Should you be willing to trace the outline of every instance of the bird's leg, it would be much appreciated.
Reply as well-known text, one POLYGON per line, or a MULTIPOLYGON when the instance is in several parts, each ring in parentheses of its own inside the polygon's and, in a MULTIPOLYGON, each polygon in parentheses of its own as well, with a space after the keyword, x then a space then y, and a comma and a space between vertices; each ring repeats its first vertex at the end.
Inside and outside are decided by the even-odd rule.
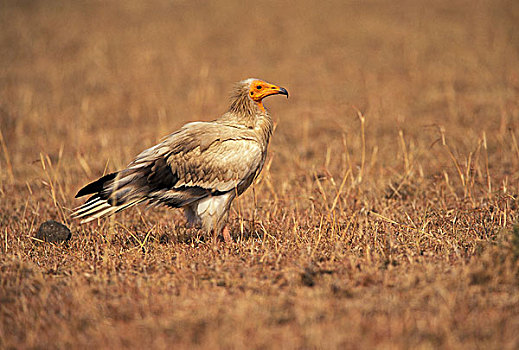
POLYGON ((222 232, 222 233, 225 243, 229 244, 232 243, 232 238, 230 234, 229 230, 227 226, 225 226, 222 232))

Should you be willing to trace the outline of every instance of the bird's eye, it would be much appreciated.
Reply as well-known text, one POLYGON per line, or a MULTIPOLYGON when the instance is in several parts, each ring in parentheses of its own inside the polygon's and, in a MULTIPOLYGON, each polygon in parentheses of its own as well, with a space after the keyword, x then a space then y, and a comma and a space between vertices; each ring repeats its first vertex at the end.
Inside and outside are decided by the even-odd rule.
POLYGON ((259 84, 256 88, 259 90, 262 88, 261 84, 260 86, 259 84))
POLYGON ((250 93, 251 97, 254 93, 252 90, 250 93))

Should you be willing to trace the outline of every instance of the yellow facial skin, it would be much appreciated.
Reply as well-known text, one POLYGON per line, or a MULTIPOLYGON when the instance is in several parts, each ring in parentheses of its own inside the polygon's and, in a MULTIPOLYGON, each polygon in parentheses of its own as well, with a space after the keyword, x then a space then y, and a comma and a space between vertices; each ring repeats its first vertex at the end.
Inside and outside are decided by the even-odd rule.
POLYGON ((262 103, 263 98, 271 95, 278 94, 282 94, 288 97, 288 93, 286 89, 260 80, 256 80, 251 83, 249 91, 249 95, 252 100, 256 102, 259 107, 264 110, 262 103))

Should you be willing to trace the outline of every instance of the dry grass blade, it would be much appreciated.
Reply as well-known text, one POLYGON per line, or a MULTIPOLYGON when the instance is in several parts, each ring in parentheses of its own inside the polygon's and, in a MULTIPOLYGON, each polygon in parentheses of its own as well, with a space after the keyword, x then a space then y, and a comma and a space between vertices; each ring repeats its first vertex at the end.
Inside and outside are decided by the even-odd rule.
POLYGON ((361 140, 361 147, 360 145, 361 153, 361 163, 358 175, 357 176, 357 183, 361 183, 363 178, 364 173, 364 169, 366 157, 366 150, 365 129, 365 118, 363 114, 355 107, 353 107, 356 112, 360 122, 361 140))
POLYGON ((0 129, 0 144, 2 148, 3 155, 6 162, 8 176, 11 183, 14 183, 15 181, 12 164, 11 161, 7 147, 2 131, 0 129))
POLYGON ((23 348, 335 349, 352 348, 518 349, 519 258, 519 151, 517 118, 519 94, 518 0, 480 0, 476 4, 444 0, 383 2, 316 1, 282 2, 115 0, 94 5, 86 0, 56 2, 36 1, 3 1, 0 6, 0 164, 0 349, 23 348), (83 203, 74 197, 83 184, 130 164, 134 157, 189 121, 212 121, 228 109, 228 85, 250 76, 278 83, 290 90, 290 100, 267 100, 264 105, 276 122, 264 168, 247 192, 234 202, 227 224, 234 241, 228 245, 187 225, 182 212, 163 207, 136 206, 84 225, 70 218, 69 209, 83 203), (69 224, 73 237, 65 244, 49 244, 33 238, 41 224, 52 218, 69 224))

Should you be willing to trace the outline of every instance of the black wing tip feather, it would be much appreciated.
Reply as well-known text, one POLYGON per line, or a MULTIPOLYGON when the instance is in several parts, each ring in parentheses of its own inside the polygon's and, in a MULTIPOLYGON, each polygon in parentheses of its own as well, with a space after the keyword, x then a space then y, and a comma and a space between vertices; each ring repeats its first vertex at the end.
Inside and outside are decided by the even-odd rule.
POLYGON ((78 192, 75 196, 75 198, 77 198, 90 194, 94 194, 99 192, 103 190, 103 185, 108 181, 114 180, 118 173, 114 172, 106 175, 91 183, 85 186, 81 189, 78 192))

